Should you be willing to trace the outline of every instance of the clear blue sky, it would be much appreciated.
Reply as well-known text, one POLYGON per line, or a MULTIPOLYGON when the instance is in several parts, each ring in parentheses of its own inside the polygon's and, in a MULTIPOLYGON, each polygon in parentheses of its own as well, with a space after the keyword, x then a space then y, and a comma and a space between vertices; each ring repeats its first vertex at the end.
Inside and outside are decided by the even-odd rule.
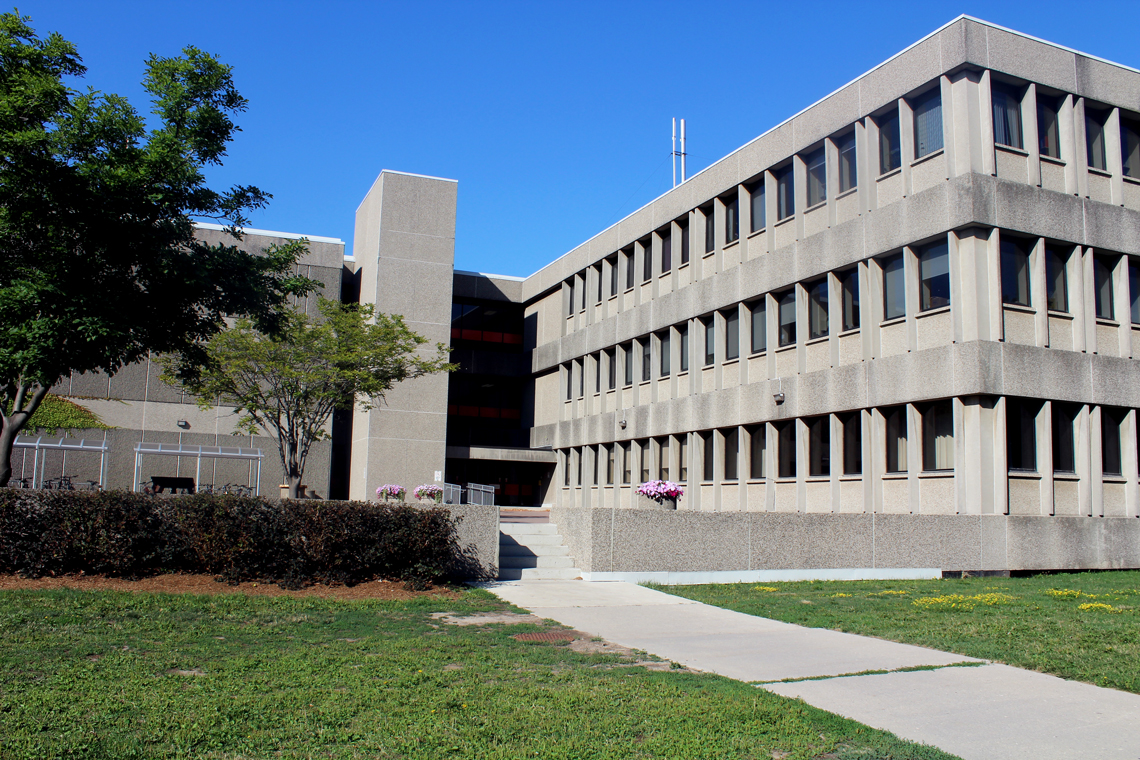
POLYGON ((355 208, 382 168, 458 179, 457 268, 526 276, 670 188, 670 119, 687 118, 691 175, 962 13, 1139 68, 1140 2, 834 2, 364 2, 319 2, 35 0, 18 5, 41 34, 56 30, 76 44, 89 69, 85 85, 126 95, 143 112, 149 109, 139 85, 147 54, 173 55, 193 43, 234 67, 238 89, 251 101, 224 167, 209 174, 214 185, 253 184, 275 195, 270 207, 251 218, 254 227, 343 238, 351 253, 355 208))

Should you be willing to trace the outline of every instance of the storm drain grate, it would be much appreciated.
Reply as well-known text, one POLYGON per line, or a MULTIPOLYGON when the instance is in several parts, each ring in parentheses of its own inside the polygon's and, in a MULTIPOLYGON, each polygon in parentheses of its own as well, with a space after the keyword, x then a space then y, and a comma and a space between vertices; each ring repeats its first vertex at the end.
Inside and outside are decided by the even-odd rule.
POLYGON ((549 631, 545 632, 540 632, 516 634, 512 637, 517 641, 546 642, 572 641, 578 638, 578 633, 571 631, 549 631))

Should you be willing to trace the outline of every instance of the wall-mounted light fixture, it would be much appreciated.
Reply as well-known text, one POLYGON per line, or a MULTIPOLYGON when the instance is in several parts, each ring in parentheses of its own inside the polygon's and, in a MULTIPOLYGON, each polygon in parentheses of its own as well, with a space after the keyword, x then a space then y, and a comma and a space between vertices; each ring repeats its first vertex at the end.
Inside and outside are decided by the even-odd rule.
POLYGON ((779 405, 784 403, 785 399, 785 394, 781 391, 780 391, 773 394, 773 397, 775 404, 779 405))
POLYGON ((184 429, 190 429, 190 423, 186 420, 178 420, 176 424, 179 428, 184 429))

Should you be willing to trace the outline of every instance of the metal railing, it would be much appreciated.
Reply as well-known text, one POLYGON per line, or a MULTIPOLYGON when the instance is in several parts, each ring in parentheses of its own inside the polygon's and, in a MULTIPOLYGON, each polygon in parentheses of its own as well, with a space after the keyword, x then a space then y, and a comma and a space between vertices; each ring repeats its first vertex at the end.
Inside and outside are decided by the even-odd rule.
POLYGON ((445 504, 462 504, 462 487, 455 484, 443 483, 443 498, 442 502, 445 504))
POLYGON ((495 486, 470 483, 466 485, 467 497, 466 504, 493 506, 495 505, 495 486))

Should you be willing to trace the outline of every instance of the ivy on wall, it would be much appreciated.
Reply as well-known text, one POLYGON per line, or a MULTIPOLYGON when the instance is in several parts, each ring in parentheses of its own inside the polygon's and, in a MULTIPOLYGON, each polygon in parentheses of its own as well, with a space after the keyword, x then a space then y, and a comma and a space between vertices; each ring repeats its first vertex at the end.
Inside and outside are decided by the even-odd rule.
POLYGON ((42 404, 32 416, 22 433, 29 434, 37 430, 53 432, 59 430, 96 429, 105 430, 110 428, 95 414, 81 405, 55 395, 47 394, 43 400, 42 404))

